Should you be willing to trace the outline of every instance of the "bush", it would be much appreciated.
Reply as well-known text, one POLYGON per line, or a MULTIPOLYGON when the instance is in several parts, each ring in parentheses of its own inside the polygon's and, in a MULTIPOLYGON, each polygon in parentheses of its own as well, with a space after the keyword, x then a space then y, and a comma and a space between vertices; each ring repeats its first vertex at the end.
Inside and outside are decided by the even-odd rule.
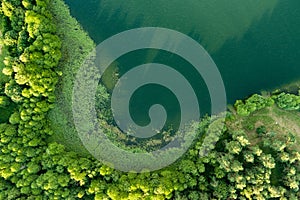
POLYGON ((264 97, 260 95, 256 94, 254 94, 244 102, 245 101, 239 100, 238 99, 234 105, 237 111, 238 115, 243 116, 247 116, 254 112, 255 111, 268 107, 272 106, 274 104, 274 100, 272 98, 268 97, 264 97))
POLYGON ((275 100, 278 106, 279 107, 286 110, 299 110, 300 108, 300 96, 299 96, 292 94, 290 94, 282 93, 278 95, 273 97, 275 100))

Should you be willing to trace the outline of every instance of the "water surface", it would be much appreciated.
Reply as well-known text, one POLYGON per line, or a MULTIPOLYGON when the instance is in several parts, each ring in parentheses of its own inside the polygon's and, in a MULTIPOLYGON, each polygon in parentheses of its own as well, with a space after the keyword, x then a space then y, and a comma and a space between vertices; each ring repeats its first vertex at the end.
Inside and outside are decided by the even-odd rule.
MULTIPOLYGON (((226 89, 228 102, 233 103, 236 99, 240 99, 263 90, 269 90, 300 79, 300 1, 296 0, 240 1, 214 0, 210 1, 192 0, 187 1, 177 0, 170 1, 160 0, 149 1, 129 0, 124 1, 114 0, 64 0, 70 7, 71 13, 82 25, 94 41, 98 44, 110 36, 129 29, 149 26, 170 28, 186 34, 199 42, 209 53, 220 70, 226 89)), ((144 63, 155 62, 166 64, 173 67, 187 77, 194 88, 201 103, 200 109, 205 112, 209 111, 210 100, 206 86, 201 77, 194 72, 188 62, 175 55, 155 50, 141 50, 124 55, 114 63, 114 67, 118 68, 120 76, 133 67, 144 63)), ((144 91, 138 89, 131 107, 132 111, 145 113, 150 105, 160 102, 170 108, 169 111, 176 120, 178 103, 174 98, 165 88, 154 86, 144 88, 144 91)), ((147 123, 147 115, 141 122, 147 123)), ((143 115, 136 114, 137 119, 143 115)))

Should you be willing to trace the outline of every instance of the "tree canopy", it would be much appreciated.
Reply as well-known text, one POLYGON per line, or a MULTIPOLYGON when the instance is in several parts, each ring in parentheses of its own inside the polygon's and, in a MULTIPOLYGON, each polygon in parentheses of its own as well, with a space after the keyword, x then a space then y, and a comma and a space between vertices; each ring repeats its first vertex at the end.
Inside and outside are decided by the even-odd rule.
MULTIPOLYGON (((295 147, 297 143, 297 133, 283 133, 279 130, 269 130, 266 124, 258 126, 251 134, 239 126, 233 127, 234 121, 238 119, 247 120, 259 110, 275 107, 282 110, 298 111, 300 104, 300 96, 295 94, 283 93, 266 97, 256 94, 245 100, 238 100, 235 105, 237 115, 227 112, 226 127, 221 126, 221 122, 213 117, 203 118, 199 124, 198 135, 204 137, 199 137, 185 155, 175 163, 163 169, 152 172, 138 173, 132 172, 126 173, 115 170, 101 163, 90 156, 79 155, 58 142, 50 142, 46 139, 53 134, 48 116, 49 110, 53 108, 55 100, 55 93, 61 72, 58 66, 63 63, 61 47, 64 43, 63 37, 57 34, 57 27, 53 20, 54 16, 49 8, 49 0, 2 0, 0 9, 2 42, 5 52, 0 83, 0 111, 9 107, 11 111, 0 125, 0 199, 144 199, 288 199, 299 199, 300 167, 300 154, 295 147)), ((109 98, 104 88, 100 87, 97 96, 98 102, 97 107, 101 108, 106 107, 109 98)), ((100 118, 107 121, 112 120, 111 113, 99 113, 100 118)), ((54 0, 54 4, 61 5, 62 1, 54 0)))

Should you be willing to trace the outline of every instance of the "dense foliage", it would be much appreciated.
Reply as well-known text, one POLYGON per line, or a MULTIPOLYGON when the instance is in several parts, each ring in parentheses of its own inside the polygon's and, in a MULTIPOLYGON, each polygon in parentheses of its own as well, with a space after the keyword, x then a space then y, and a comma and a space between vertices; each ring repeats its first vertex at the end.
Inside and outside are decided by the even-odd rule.
MULTIPOLYGON (((299 199, 300 165, 300 153, 293 148, 297 138, 293 133, 285 134, 271 130, 262 126, 258 127, 256 137, 254 141, 250 140, 250 135, 248 131, 241 128, 232 128, 232 124, 239 118, 246 120, 258 111, 262 109, 277 107, 298 112, 300 104, 300 95, 282 93, 268 97, 254 95, 244 101, 239 101, 235 104, 237 115, 228 112, 227 119, 227 127, 219 128, 217 119, 213 119, 213 129, 208 129, 210 122, 210 118, 204 118, 199 125, 199 136, 216 135, 221 138, 210 137, 208 142, 203 137, 199 138, 183 158, 167 168, 155 172, 135 173, 123 173, 110 168, 87 156, 81 156, 69 150, 63 145, 56 142, 48 142, 47 138, 54 133, 47 115, 55 100, 55 90, 61 74, 58 67, 61 56, 61 45, 64 41, 61 35, 57 36, 56 26, 53 20, 53 16, 49 10, 49 0, 1 0, 1 26, 3 50, 5 54, 2 70, 6 76, 0 75, 0 111, 9 109, 9 117, 0 124, 0 199, 130 199, 272 199, 299 199)), ((62 1, 52 1, 54 2, 61 7, 62 1)), ((68 59, 64 51, 62 51, 63 59, 68 59)))

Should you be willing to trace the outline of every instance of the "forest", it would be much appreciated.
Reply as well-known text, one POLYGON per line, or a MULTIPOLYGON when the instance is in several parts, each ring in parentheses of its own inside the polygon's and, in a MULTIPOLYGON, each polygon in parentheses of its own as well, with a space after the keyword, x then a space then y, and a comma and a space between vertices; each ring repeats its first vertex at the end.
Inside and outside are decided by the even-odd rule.
MULTIPOLYGON (((243 100, 237 100, 233 106, 229 106, 226 116, 226 126, 218 130, 218 121, 208 115, 199 122, 197 131, 199 136, 183 157, 168 167, 152 172, 137 173, 133 172, 125 173, 106 166, 85 152, 72 149, 71 144, 80 143, 76 138, 70 141, 62 141, 61 132, 67 132, 65 136, 73 136, 74 128, 67 123, 70 112, 70 95, 74 72, 84 57, 94 45, 87 35, 71 16, 67 8, 61 0, 1 0, 0 15, 1 28, 0 103, 0 200, 47 199, 138 199, 176 199, 180 200, 217 199, 267 199, 296 200, 300 199, 299 185, 300 181, 300 91, 287 91, 279 90, 265 94, 254 94, 243 100), (203 140, 207 134, 220 134, 217 142, 213 136, 204 144, 203 140), (210 123, 215 123, 215 129, 209 129, 210 123), (76 61, 72 58, 79 56, 76 61), (70 27, 70 31, 64 30, 70 27)), ((113 129, 110 110, 103 110, 98 117, 108 129, 115 131, 113 135, 120 135, 119 130, 113 129)), ((106 108, 109 95, 105 88, 99 85, 97 107, 106 108)))

